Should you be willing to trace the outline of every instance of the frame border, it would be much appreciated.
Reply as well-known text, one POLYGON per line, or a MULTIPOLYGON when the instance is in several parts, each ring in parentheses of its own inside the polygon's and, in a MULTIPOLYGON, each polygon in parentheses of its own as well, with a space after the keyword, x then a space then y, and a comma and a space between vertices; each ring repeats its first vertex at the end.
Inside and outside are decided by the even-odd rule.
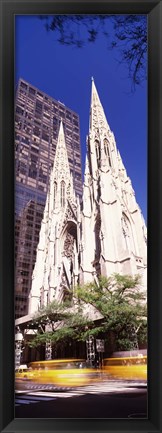
POLYGON ((1 22, 1 67, 0 71, 2 87, 1 96, 1 110, 0 114, 2 126, 1 130, 0 165, 0 197, 1 201, 0 210, 0 253, 0 276, 1 280, 0 305, 1 311, 0 318, 1 322, 0 333, 1 346, 0 355, 0 367, 1 381, 0 398, 2 409, 0 431, 5 432, 23 432, 40 431, 69 432, 110 431, 154 432, 159 433, 162 428, 162 420, 160 416, 160 396, 162 392, 162 379, 160 369, 160 360, 162 361, 161 319, 162 315, 161 302, 161 288, 162 274, 160 268, 160 261, 162 257, 161 244, 161 213, 162 199, 160 192, 162 165, 161 141, 162 133, 162 127, 160 123, 162 112, 162 58, 160 49, 162 44, 162 0, 102 0, 101 3, 83 0, 79 1, 75 0, 70 1, 60 0, 56 2, 40 0, 0 0, 1 22), (90 14, 127 13, 148 14, 148 189, 149 193, 148 200, 148 285, 149 335, 148 359, 149 369, 148 394, 148 420, 105 419, 14 419, 14 292, 13 288, 14 282, 14 151, 13 141, 14 135, 14 18, 16 14, 28 15, 53 14, 67 14, 90 14))

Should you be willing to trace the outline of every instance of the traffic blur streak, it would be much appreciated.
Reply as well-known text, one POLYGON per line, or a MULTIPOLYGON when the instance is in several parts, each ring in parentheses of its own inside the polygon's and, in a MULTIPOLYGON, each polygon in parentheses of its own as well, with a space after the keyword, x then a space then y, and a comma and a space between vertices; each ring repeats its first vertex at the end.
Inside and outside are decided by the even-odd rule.
POLYGON ((15 382, 16 388, 17 389, 21 387, 23 381, 24 386, 27 382, 29 388, 29 382, 36 384, 41 388, 41 385, 45 385, 49 386, 52 385, 59 388, 71 388, 81 386, 85 386, 101 379, 101 373, 99 369, 93 368, 84 360, 64 359, 62 360, 55 360, 34 362, 30 363, 26 372, 24 373, 15 373, 16 384, 15 382))
POLYGON ((112 379, 137 380, 147 381, 147 356, 144 356, 141 355, 137 356, 130 357, 112 358, 107 358, 103 360, 103 372, 108 378, 112 379))

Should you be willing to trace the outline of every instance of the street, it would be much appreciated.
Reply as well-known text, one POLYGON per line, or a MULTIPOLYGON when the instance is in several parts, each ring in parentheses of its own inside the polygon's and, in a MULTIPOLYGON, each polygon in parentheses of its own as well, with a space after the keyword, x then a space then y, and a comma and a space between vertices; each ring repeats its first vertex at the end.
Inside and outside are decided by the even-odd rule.
POLYGON ((80 387, 67 391, 33 390, 16 391, 15 398, 15 417, 18 418, 129 418, 147 418, 147 388, 145 384, 138 382, 133 383, 129 381, 121 381, 109 380, 84 387, 80 387))

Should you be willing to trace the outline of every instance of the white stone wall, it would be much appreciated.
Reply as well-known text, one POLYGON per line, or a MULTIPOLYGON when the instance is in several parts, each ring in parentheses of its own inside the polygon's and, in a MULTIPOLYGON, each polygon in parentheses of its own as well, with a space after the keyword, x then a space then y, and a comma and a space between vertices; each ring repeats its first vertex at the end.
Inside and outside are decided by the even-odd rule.
POLYGON ((117 148, 114 135, 111 131, 108 123, 94 83, 92 81, 92 89, 89 136, 87 142, 87 150, 83 190, 82 212, 79 201, 75 196, 72 177, 70 173, 63 127, 61 122, 54 164, 51 174, 50 186, 41 227, 36 259, 29 299, 29 314, 34 313, 40 305, 40 299, 44 305, 54 299, 61 301, 63 296, 62 281, 62 276, 66 277, 68 287, 71 279, 73 288, 79 278, 80 284, 93 281, 99 265, 101 274, 108 277, 114 273, 129 274, 134 276, 139 272, 142 276, 141 290, 146 292, 147 282, 147 248, 146 239, 147 233, 145 223, 139 207, 136 201, 135 194, 130 179, 127 175, 121 156, 117 148), (73 274, 72 277, 67 269, 64 248, 64 243, 69 224, 76 228, 76 238, 74 243, 73 262, 73 274), (96 221, 97 217, 100 223, 98 235, 101 248, 101 252, 98 263, 96 257, 97 252, 96 237, 96 221), (61 181, 65 182, 65 203, 61 208, 61 181), (80 253, 80 267, 78 260, 80 253))

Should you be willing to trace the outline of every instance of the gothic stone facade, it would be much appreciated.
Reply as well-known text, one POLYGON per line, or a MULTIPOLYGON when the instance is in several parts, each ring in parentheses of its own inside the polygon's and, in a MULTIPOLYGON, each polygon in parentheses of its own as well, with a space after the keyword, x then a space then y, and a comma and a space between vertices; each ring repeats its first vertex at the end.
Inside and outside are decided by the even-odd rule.
POLYGON ((93 80, 92 86, 89 133, 87 140, 87 148, 82 201, 81 206, 79 199, 76 195, 73 186, 73 181, 70 171, 62 121, 60 127, 55 158, 50 180, 50 186, 47 197, 40 233, 35 266, 33 273, 32 284, 29 299, 29 314, 36 312, 40 306, 46 305, 54 299, 61 301, 67 297, 72 295, 74 286, 79 282, 80 284, 92 281, 100 274, 107 276, 117 273, 134 275, 141 274, 143 291, 146 291, 147 260, 146 227, 141 211, 136 201, 135 194, 115 142, 115 137, 109 126, 93 80))

